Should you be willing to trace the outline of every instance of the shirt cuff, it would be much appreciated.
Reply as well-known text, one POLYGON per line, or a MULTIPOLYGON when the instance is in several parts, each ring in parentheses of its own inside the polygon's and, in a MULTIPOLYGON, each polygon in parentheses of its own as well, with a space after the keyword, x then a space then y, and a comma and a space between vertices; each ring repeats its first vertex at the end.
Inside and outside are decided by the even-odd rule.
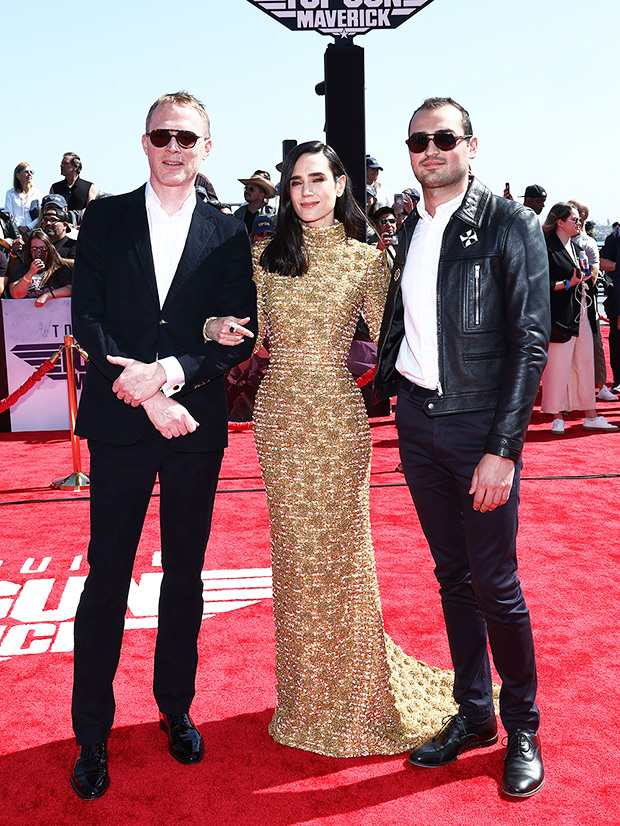
POLYGON ((170 397, 181 390, 185 382, 185 375, 182 366, 176 357, 172 356, 156 360, 163 368, 166 374, 166 382, 160 389, 166 397, 170 397))

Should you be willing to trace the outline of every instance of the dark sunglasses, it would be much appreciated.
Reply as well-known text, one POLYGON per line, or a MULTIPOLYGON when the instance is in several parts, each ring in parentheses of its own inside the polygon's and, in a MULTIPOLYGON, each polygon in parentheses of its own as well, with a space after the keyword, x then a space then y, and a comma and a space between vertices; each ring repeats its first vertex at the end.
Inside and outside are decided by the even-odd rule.
POLYGON ((190 131, 182 130, 155 129, 150 132, 146 133, 153 145, 158 148, 162 148, 168 145, 173 136, 181 148, 188 149, 193 148, 201 137, 190 131))
POLYGON ((383 218, 379 220, 379 224, 381 225, 392 224, 396 224, 397 222, 396 218, 383 218))
POLYGON ((415 154, 419 154, 425 151, 431 140, 440 151, 448 151, 452 150, 463 140, 472 138, 474 135, 467 135, 457 136, 449 131, 441 130, 434 134, 429 134, 422 132, 412 133, 405 141, 411 153, 415 154))

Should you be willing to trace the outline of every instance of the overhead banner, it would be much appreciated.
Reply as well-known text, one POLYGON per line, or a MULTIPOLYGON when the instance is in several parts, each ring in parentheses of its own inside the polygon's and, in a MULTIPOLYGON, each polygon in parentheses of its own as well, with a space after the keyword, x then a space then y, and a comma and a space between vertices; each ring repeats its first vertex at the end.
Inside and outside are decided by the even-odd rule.
POLYGON ((293 31, 316 31, 322 34, 342 38, 347 38, 377 30, 394 29, 432 2, 432 0, 247 0, 293 31))

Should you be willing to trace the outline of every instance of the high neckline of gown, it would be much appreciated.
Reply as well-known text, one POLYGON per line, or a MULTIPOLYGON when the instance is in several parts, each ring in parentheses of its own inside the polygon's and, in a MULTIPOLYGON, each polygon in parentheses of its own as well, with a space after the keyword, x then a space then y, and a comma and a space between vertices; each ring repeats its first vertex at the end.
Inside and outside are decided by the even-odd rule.
POLYGON ((303 240, 306 245, 313 247, 330 247, 343 241, 347 238, 344 225, 338 221, 331 225, 326 227, 311 227, 302 223, 303 240))

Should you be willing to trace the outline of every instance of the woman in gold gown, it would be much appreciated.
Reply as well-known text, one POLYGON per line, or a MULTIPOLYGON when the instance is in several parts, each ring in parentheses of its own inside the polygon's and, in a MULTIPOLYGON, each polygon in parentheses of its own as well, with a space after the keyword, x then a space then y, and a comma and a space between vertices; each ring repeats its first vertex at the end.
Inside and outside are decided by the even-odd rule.
POLYGON ((440 726, 443 717, 456 711, 452 701, 452 675, 408 658, 384 633, 369 519, 370 431, 361 394, 345 364, 360 313, 374 336, 378 336, 389 277, 386 259, 374 247, 355 241, 360 218, 342 163, 332 149, 316 141, 299 145, 284 159, 276 236, 254 248, 255 279, 258 293, 259 344, 268 328, 270 335, 270 364, 257 396, 254 414, 254 435, 267 493, 270 520, 276 645, 277 705, 268 731, 276 742, 330 756, 346 757, 403 752, 425 740, 440 726))

